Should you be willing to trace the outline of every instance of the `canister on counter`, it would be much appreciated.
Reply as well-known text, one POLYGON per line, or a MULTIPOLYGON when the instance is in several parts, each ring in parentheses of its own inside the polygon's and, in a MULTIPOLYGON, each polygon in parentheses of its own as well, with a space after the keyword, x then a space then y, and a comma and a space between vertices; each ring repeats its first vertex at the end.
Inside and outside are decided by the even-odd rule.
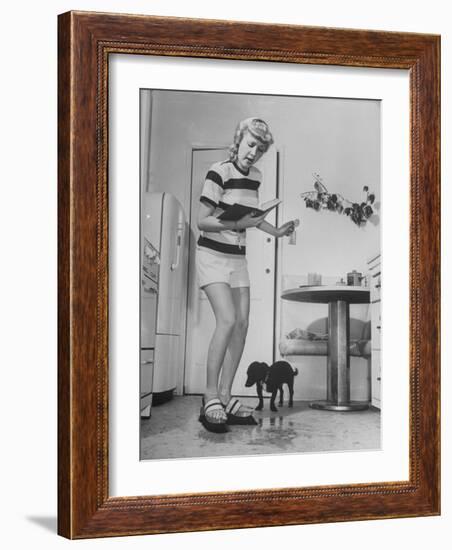
POLYGON ((320 286, 322 283, 322 278, 321 274, 317 273, 308 273, 308 279, 307 277, 308 283, 308 285, 315 286, 320 286))
POLYGON ((350 286, 361 286, 362 274, 363 273, 356 272, 358 271, 354 270, 351 272, 347 273, 347 285, 350 286))

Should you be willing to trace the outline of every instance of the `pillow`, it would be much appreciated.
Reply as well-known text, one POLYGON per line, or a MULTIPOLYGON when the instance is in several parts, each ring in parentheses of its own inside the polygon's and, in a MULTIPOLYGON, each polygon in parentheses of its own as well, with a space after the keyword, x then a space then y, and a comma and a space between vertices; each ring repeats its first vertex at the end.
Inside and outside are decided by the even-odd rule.
POLYGON ((288 339, 295 339, 315 341, 321 340, 323 341, 328 340, 328 334, 320 334, 304 330, 299 328, 295 328, 285 336, 288 339))

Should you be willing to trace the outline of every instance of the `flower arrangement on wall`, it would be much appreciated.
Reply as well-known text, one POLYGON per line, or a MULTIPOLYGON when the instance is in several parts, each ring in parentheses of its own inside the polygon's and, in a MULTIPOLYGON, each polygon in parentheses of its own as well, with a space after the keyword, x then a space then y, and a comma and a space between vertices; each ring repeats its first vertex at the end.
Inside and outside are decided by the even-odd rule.
POLYGON ((326 210, 338 213, 349 217, 353 223, 360 227, 365 225, 370 217, 374 214, 374 210, 372 206, 375 200, 375 194, 369 192, 368 186, 363 186, 363 199, 359 202, 354 202, 347 199, 337 193, 330 193, 324 184, 319 174, 313 174, 314 178, 314 190, 305 192, 301 194, 307 208, 312 208, 316 211, 326 210))

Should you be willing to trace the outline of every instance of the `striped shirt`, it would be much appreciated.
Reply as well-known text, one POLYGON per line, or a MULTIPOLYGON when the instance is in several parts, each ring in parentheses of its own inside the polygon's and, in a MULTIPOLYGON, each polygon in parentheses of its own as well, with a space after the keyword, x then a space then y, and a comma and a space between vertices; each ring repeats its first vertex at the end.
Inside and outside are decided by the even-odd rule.
MULTIPOLYGON (((238 203, 253 207, 257 207, 259 203, 258 198, 258 190, 262 180, 262 173, 252 165, 247 173, 243 171, 232 161, 228 160, 215 163, 211 166, 206 176, 200 199, 204 203, 216 207, 212 215, 216 217, 222 213, 228 205, 238 203)), ((207 249, 211 252, 222 255, 246 255, 246 230, 237 231, 229 230, 219 232, 212 232, 202 231, 198 241, 198 246, 207 249)))

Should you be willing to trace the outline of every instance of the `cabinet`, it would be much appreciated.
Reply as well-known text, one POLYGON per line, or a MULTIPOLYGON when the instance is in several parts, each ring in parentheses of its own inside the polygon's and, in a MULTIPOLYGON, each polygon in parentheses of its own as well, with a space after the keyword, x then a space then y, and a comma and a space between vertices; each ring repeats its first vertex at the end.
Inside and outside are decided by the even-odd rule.
POLYGON ((381 329, 382 325, 381 320, 381 257, 379 253, 369 258, 367 262, 370 289, 371 311, 371 399, 372 405, 380 409, 381 407, 381 329))
POLYGON ((153 383, 154 359, 154 350, 142 349, 141 352, 140 379, 140 409, 142 418, 149 418, 151 414, 153 383))

